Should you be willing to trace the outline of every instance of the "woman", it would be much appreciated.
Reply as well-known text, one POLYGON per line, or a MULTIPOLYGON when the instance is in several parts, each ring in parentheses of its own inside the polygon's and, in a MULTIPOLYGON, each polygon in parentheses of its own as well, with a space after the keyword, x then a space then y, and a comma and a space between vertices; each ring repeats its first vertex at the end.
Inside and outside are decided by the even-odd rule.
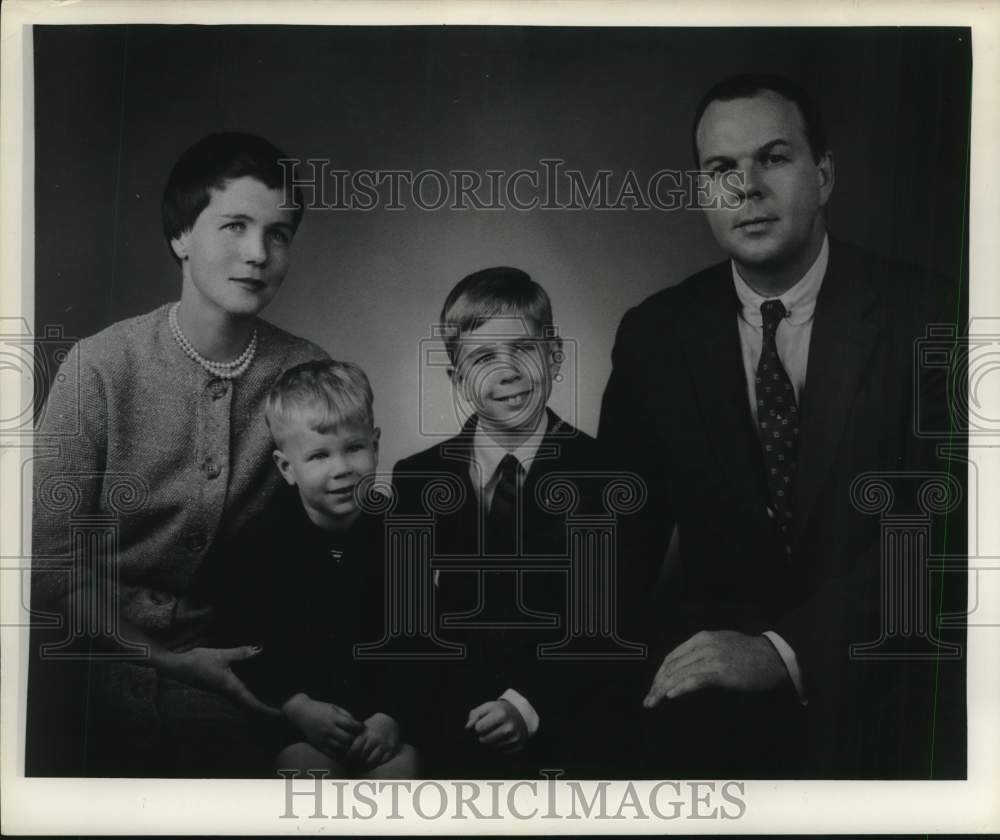
POLYGON ((210 579, 212 550, 262 509, 278 483, 262 406, 268 387, 286 367, 327 355, 318 347, 256 318, 281 287, 289 265, 291 243, 303 213, 300 199, 286 207, 281 151, 257 136, 227 133, 207 136, 181 155, 168 179, 162 207, 164 233, 181 273, 181 300, 120 323, 78 343, 61 367, 35 435, 32 605, 68 619, 56 642, 31 665, 37 677, 29 694, 29 774, 36 755, 38 772, 46 773, 46 753, 55 773, 78 775, 251 775, 254 771, 248 734, 266 711, 231 672, 230 662, 253 655, 252 649, 214 649, 203 646, 212 608, 210 579), (52 692, 39 686, 65 683, 71 670, 87 687, 77 684, 56 714, 46 707, 52 692), (88 734, 83 744, 73 742, 76 725, 88 734), (65 725, 52 730, 54 717, 65 725))

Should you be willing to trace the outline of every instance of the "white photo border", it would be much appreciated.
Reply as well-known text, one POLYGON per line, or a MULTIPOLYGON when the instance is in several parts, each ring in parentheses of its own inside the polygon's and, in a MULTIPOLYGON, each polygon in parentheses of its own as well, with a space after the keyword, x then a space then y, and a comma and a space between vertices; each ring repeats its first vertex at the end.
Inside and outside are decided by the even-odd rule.
MULTIPOLYGON (((982 832, 1000 830, 1000 668, 996 668, 1000 637, 1000 574, 978 574, 979 614, 995 626, 968 631, 968 780, 919 782, 746 782, 742 794, 746 812, 733 820, 693 818, 691 809, 675 820, 526 820, 482 821, 421 818, 405 800, 401 808, 405 819, 308 819, 309 808, 296 807, 301 819, 284 819, 284 781, 124 780, 25 778, 23 761, 27 634, 14 627, 23 613, 17 586, 2 586, 2 723, 0 727, 3 832, 10 834, 202 834, 347 833, 352 834, 589 833, 753 833, 982 832)), ((0 311, 6 329, 20 318, 32 325, 34 309, 33 246, 33 123, 31 25, 120 23, 445 24, 486 24, 666 26, 807 26, 882 25, 971 26, 973 38, 973 66, 970 259, 971 316, 1000 319, 1000 285, 994 276, 1000 261, 1000 199, 992 178, 1000 168, 1000 7, 969 3, 851 2, 694 3, 516 2, 288 2, 213 0, 187 2, 92 0, 70 3, 12 1, 3 4, 0 248, 2 263, 0 311)), ((19 464, 15 457, 0 458, 4 504, 0 508, 0 557, 15 556, 20 542, 19 464)), ((995 546, 1000 540, 998 517, 979 516, 979 546, 995 546)), ((3 417, 24 402, 4 379, 3 417)), ((993 416, 1000 416, 1000 388, 983 392, 993 416)), ((619 802, 625 782, 611 782, 609 799, 619 802)), ((644 803, 654 782, 640 782, 634 785, 644 803)), ((558 785, 562 803, 569 791, 558 785)))

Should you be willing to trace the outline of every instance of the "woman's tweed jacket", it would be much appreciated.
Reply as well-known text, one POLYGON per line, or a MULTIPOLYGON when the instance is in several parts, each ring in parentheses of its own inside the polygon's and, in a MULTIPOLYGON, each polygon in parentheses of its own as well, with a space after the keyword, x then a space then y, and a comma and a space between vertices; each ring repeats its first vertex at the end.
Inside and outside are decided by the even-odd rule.
POLYGON ((171 334, 165 305, 147 314, 126 320, 76 344, 61 366, 36 430, 36 457, 33 463, 33 601, 36 609, 62 600, 73 588, 76 573, 85 576, 109 567, 117 574, 116 605, 122 616, 173 650, 199 644, 212 605, 200 602, 191 585, 214 544, 230 536, 262 510, 280 480, 270 456, 272 446, 262 410, 267 389, 282 371, 301 362, 328 356, 319 346, 258 320, 258 349, 250 369, 234 381, 217 380, 184 354, 171 334))

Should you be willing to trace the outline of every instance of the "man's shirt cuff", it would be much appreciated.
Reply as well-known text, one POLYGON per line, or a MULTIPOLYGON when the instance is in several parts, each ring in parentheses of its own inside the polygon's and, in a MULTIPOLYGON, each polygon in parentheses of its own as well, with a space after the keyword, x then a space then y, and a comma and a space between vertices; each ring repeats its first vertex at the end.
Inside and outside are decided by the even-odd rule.
POLYGON ((500 699, 508 701, 521 715, 525 722, 529 736, 533 736, 537 731, 540 724, 540 720, 538 714, 526 698, 514 689, 509 688, 501 695, 500 699))
POLYGON ((772 644, 781 658, 803 706, 808 705, 808 701, 805 695, 803 680, 795 652, 781 636, 773 631, 765 631, 763 634, 772 644))

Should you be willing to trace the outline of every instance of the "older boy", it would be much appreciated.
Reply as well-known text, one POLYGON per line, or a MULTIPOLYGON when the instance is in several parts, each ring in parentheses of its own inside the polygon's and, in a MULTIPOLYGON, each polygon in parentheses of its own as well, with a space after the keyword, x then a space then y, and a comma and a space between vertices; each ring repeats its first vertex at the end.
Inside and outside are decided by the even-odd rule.
POLYGON ((238 672, 258 698, 279 708, 292 728, 276 761, 277 768, 328 770, 338 777, 405 777, 417 775, 414 749, 400 744, 398 720, 384 710, 402 706, 406 697, 387 683, 386 663, 357 660, 353 646, 381 638, 384 594, 382 517, 363 511, 358 502, 370 488, 365 483, 377 467, 380 430, 374 425, 372 391, 365 373, 354 364, 321 360, 297 366, 284 373, 268 393, 265 415, 275 443, 274 460, 288 487, 242 535, 228 555, 232 582, 224 572, 220 588, 225 597, 220 622, 236 643, 259 642, 263 652, 238 666, 238 672))
POLYGON ((421 752, 432 775, 499 776, 536 775, 541 767, 598 769, 606 760, 606 743, 581 731, 583 717, 600 703, 592 666, 539 656, 538 644, 558 641, 565 631, 567 578, 545 559, 567 556, 567 513, 543 508, 537 492, 545 478, 558 475, 576 486, 579 513, 598 510, 600 495, 594 475, 609 468, 595 442, 546 408, 560 365, 561 341, 554 334, 551 304, 545 290, 517 268, 495 267, 466 276, 447 296, 441 315, 451 367, 447 371, 457 396, 473 410, 459 435, 399 462, 394 477, 402 511, 415 511, 431 476, 446 475, 462 483, 465 501, 458 510, 436 516, 435 555, 481 559, 481 567, 471 571, 440 571, 437 590, 443 633, 466 644, 466 658, 459 663, 439 665, 434 696, 425 698, 421 752))

